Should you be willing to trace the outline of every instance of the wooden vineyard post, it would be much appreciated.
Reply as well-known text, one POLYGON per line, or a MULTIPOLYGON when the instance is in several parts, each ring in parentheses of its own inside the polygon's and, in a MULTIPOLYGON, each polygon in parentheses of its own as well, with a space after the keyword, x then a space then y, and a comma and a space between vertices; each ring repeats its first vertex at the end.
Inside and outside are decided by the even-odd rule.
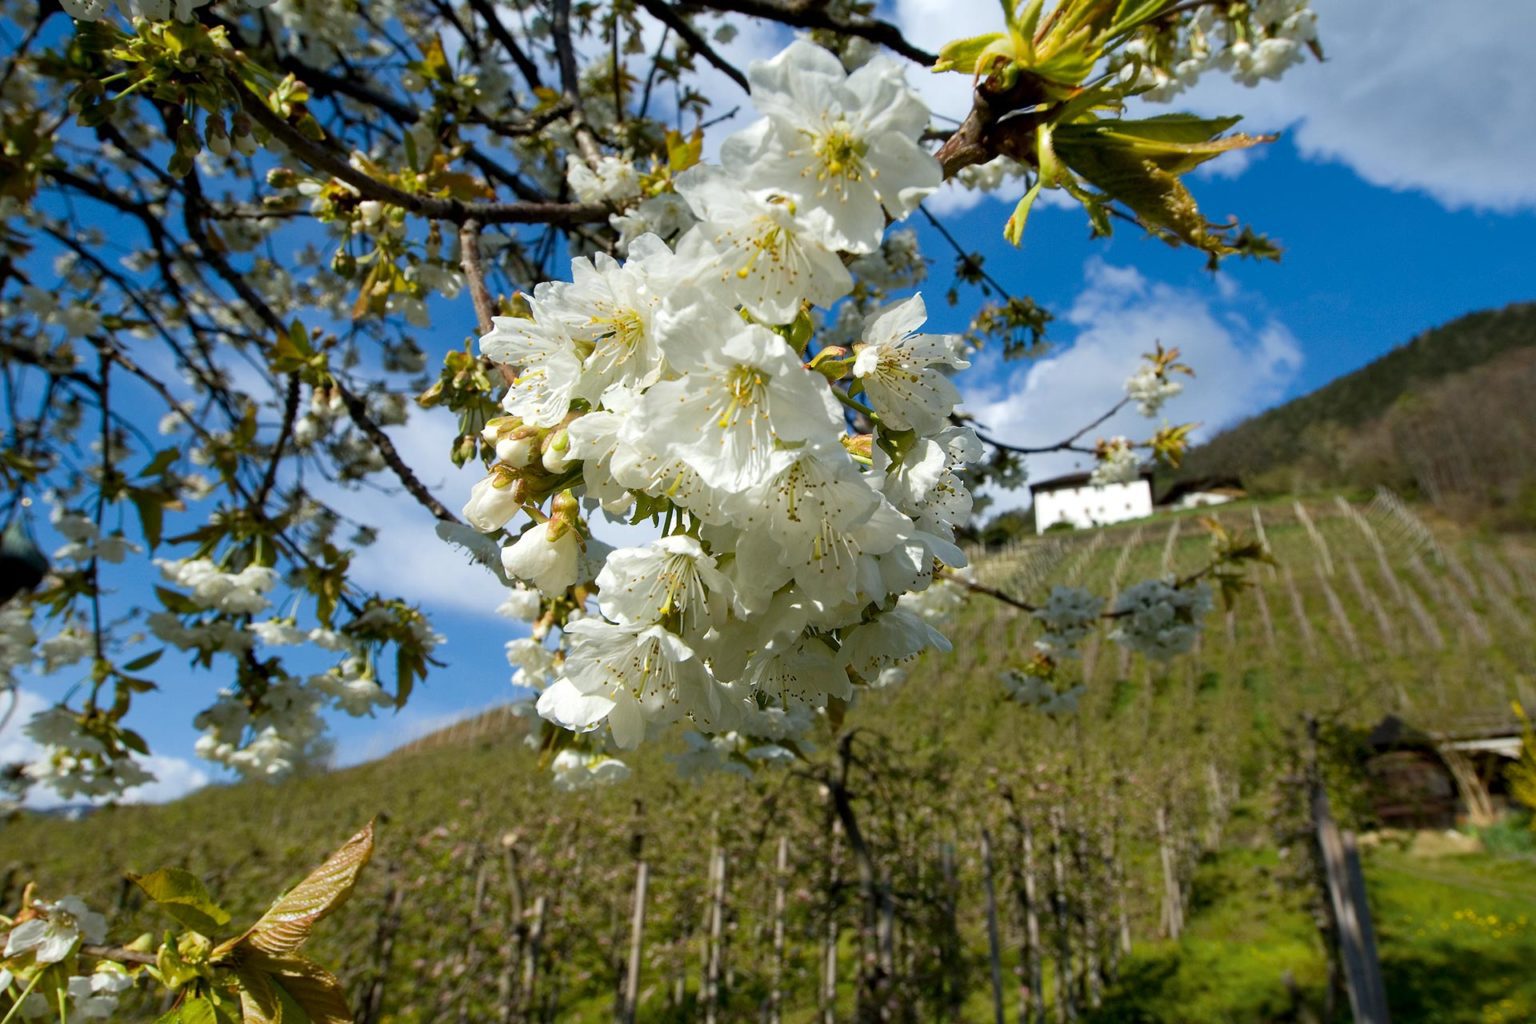
POLYGON ((1079 825, 1071 830, 1073 864, 1083 883, 1079 903, 1078 918, 1082 934, 1082 960, 1087 1003, 1090 1008, 1097 1009, 1102 1005, 1103 981, 1099 932, 1099 900, 1096 894, 1102 890, 1093 880, 1092 861, 1088 851, 1086 829, 1079 825))
POLYGON ((937 945, 937 949, 941 968, 943 1007, 953 1014, 963 1002, 965 995, 958 981, 962 959, 962 947, 958 923, 958 884, 956 876, 954 843, 942 840, 937 850, 942 889, 942 910, 943 932, 937 945))
MULTIPOLYGON (((1276 635, 1272 616, 1266 595, 1262 585, 1255 585, 1251 592, 1260 615, 1261 623, 1268 651, 1272 655, 1276 654, 1278 650, 1276 635)), ((1273 567, 1267 567, 1273 572, 1273 567)))
POLYGON ((785 965, 788 866, 788 836, 781 836, 778 841, 775 879, 772 944, 773 951, 772 978, 767 1015, 768 1024, 781 1024, 785 965))
POLYGON ((1325 874, 1327 905, 1343 968, 1344 978, 1355 1024, 1390 1024, 1384 986, 1362 871, 1353 832, 1339 830, 1331 814, 1328 797, 1317 764, 1317 721, 1310 718, 1307 724, 1311 748, 1308 781, 1313 829, 1325 874))
POLYGON ((527 938, 527 929, 524 894, 518 866, 515 836, 509 833, 502 836, 503 862, 508 895, 504 924, 504 931, 508 940, 502 947, 503 962, 498 981, 498 1001, 501 1009, 501 1024, 510 1024, 517 1019, 521 1008, 521 992, 518 988, 518 972, 527 938))
POLYGON ((460 975, 465 980, 465 988, 460 994, 456 1017, 460 1024, 470 1024, 470 996, 475 986, 474 981, 481 954, 479 943, 476 941, 481 928, 481 915, 484 905, 491 862, 482 849, 477 851, 476 855, 479 862, 475 879, 474 892, 464 949, 459 958, 460 975))
POLYGON ((1013 814, 1020 845, 1020 863, 1017 869, 1016 888, 1024 920, 1023 978, 1025 991, 1021 994, 1019 1018, 1021 1024, 1044 1024, 1046 1013, 1043 982, 1043 953, 1039 920, 1039 901, 1034 849, 1033 824, 1022 816, 1014 803, 1013 814))
POLYGON ((1056 1016, 1060 1021, 1076 1021, 1078 1017, 1074 988, 1074 975, 1071 951, 1071 933, 1069 909, 1066 893, 1066 879, 1063 853, 1064 811, 1058 804, 1050 809, 1050 852, 1053 884, 1051 897, 1058 952, 1056 995, 1056 1016))
POLYGON ((541 895, 535 898, 532 910, 533 919, 524 952, 521 994, 522 1015, 524 1020, 531 1020, 536 1006, 536 995, 547 909, 547 898, 541 895))
POLYGON ((827 910, 822 942, 821 968, 822 972, 819 999, 823 1024, 835 1024, 837 1008, 838 955, 839 935, 838 902, 841 885, 841 823, 829 809, 827 873, 825 888, 827 910))
POLYGON ((994 1024, 1004 1024, 1003 988, 1000 943, 991 839, 987 829, 982 829, 980 840, 980 848, 985 886, 991 986, 994 1024))
POLYGON ((718 847, 712 852, 711 867, 711 898, 707 939, 707 953, 705 966, 704 1005, 704 1017, 706 1024, 716 1024, 718 1019, 723 961, 723 948, 727 860, 724 849, 718 847))
POLYGON ((642 949, 648 881, 648 863, 642 859, 637 865, 631 924, 631 931, 626 974, 620 1018, 621 1024, 634 1024, 637 1013, 642 956, 642 949))
POLYGON ((386 982, 391 969, 395 939, 401 920, 405 889, 400 881, 398 867, 393 865, 390 874, 390 885, 385 897, 385 910, 375 934, 373 954, 374 971, 361 1001, 356 1024, 377 1024, 382 1019, 383 1003, 386 982))
POLYGON ((1298 634, 1301 638, 1308 657, 1316 658, 1318 654, 1317 642, 1302 597, 1288 563, 1282 566, 1282 578, 1288 594, 1298 634))
POLYGON ((1178 876, 1177 859, 1168 818, 1166 803, 1159 805, 1156 811, 1156 825, 1164 884, 1162 920, 1164 930, 1170 939, 1178 941, 1183 929, 1183 899, 1178 876))

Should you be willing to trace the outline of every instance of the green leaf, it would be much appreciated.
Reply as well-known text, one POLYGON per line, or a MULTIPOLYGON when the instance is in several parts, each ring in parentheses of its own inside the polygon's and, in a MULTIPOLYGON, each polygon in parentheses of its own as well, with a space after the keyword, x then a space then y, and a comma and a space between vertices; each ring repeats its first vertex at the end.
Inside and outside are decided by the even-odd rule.
POLYGON ((141 671, 154 665, 164 654, 163 648, 151 652, 121 666, 121 672, 134 672, 141 671))
POLYGON ((181 455, 181 450, 174 448, 168 448, 158 452, 149 464, 140 472, 140 476, 145 478, 161 476, 181 455))
POLYGON ((136 489, 131 489, 129 495, 137 511, 144 537, 151 550, 157 547, 162 538, 164 505, 161 497, 153 492, 136 489))
POLYGON ((176 868, 164 868, 144 876, 129 874, 130 878, 159 906, 186 926, 207 936, 229 921, 229 914, 214 903, 202 881, 190 872, 176 868))
POLYGON ((199 995, 186 999, 167 1013, 157 1019, 155 1024, 219 1024, 220 1016, 211 1000, 204 996, 199 995))
POLYGON ((1008 37, 1002 33, 991 33, 963 39, 953 40, 942 47, 932 70, 937 73, 951 70, 975 75, 978 71, 978 62, 987 49, 995 43, 1008 37))
POLYGON ((162 604, 169 611, 179 614, 191 613, 199 610, 196 605, 188 596, 176 591, 157 585, 154 589, 162 604))
POLYGON ((1144 140, 1172 143, 1205 143, 1236 126, 1242 119, 1238 116, 1203 118, 1191 114, 1172 113, 1139 120, 1116 120, 1105 130, 1106 134, 1144 140))
POLYGON ((1020 245, 1030 211, 1041 190, 1041 183, 1037 180, 1025 194, 1019 202, 1005 224, 1004 233, 1005 239, 1015 246, 1020 245))
POLYGON ((415 680, 418 674, 418 659, 415 652, 411 652, 402 646, 397 649, 396 659, 397 685, 395 702, 397 708, 402 707, 407 703, 414 687, 415 680))
POLYGON ((136 731, 124 729, 118 733, 119 739, 125 747, 144 756, 148 756, 150 752, 147 742, 136 731))
POLYGON ((1179 176, 1220 153, 1269 141, 1273 138, 1240 135, 1213 138, 1236 122, 1229 118, 1203 119, 1183 114, 1133 121, 1097 122, 1058 125, 1053 134, 1055 153, 1074 172, 1100 190, 1107 200, 1122 202, 1133 210, 1148 229, 1170 241, 1183 241, 1217 256, 1237 251, 1219 231, 1213 231, 1179 176))

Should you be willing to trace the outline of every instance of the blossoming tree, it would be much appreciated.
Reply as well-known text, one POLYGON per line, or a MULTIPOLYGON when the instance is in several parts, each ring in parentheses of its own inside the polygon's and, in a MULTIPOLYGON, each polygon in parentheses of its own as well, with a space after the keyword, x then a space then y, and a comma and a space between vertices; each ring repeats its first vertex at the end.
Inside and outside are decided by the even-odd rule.
MULTIPOLYGON (((1037 346, 1050 314, 1002 288, 921 205, 945 182, 1024 189, 1001 231, 1016 244, 1042 191, 1081 205, 1099 235, 1121 224, 1218 259, 1275 255, 1262 235, 1203 217, 1181 176, 1205 160, 1264 140, 1230 132, 1236 121, 1145 112, 1206 72, 1249 82, 1278 75, 1317 43, 1305 0, 1063 0, 1002 3, 998 32, 923 51, 869 3, 744 0, 572 4, 567 0, 266 0, 52 0, 6 4, 0 192, 0 319, 8 424, 0 464, 6 487, 0 684, 27 670, 79 683, 26 726, 45 754, 11 776, 71 796, 108 797, 148 778, 130 711, 167 657, 189 659, 219 681, 194 714, 202 755, 251 776, 281 775, 324 749, 322 714, 404 705, 440 640, 410 595, 367 592, 350 572, 370 526, 349 520, 335 496, 362 485, 398 490, 436 517, 445 559, 465 549, 508 587, 505 609, 532 628, 507 648, 560 785, 623 777, 619 754, 682 722, 692 751, 739 765, 800 757, 863 689, 894 683, 905 659, 947 643, 933 619, 972 592, 1015 602, 1043 623, 1039 649, 1007 683, 1028 703, 1064 702, 1055 667, 1101 623, 1132 648, 1162 658, 1189 649, 1212 594, 1262 549, 1222 535, 1202 572, 1130 586, 1114 601, 1062 589, 1037 609, 968 580, 957 537, 986 481, 1018 481, 1022 455, 1056 448, 1094 453, 1101 480, 1133 475, 1147 456, 1176 462, 1189 428, 1166 426, 1145 439, 1091 437, 1101 417, 1049 449, 1022 449, 973 429, 954 379, 982 344, 1016 355, 1037 346), (914 215, 927 216, 985 299, 964 334, 928 334, 914 215), (487 470, 469 494, 436 494, 395 443, 412 415, 457 417, 451 460, 487 470), (935 72, 970 79, 975 103, 959 127, 937 125, 912 82, 935 72), (592 531, 601 517, 652 528, 650 542, 612 551, 592 531), (755 115, 716 110, 703 83, 729 79, 748 91, 755 115), (115 593, 149 557, 160 577, 151 608, 115 593), (743 24, 783 36, 776 56, 738 62, 743 24), (46 557, 35 539, 43 516, 62 543, 46 557)), ((35 903, 5 952, 34 972, 96 926, 86 910, 63 901, 35 903)), ((1178 352, 1157 347, 1128 380, 1125 400, 1150 417, 1180 388, 1178 352)), ((61 982, 81 1014, 118 981, 61 982)))

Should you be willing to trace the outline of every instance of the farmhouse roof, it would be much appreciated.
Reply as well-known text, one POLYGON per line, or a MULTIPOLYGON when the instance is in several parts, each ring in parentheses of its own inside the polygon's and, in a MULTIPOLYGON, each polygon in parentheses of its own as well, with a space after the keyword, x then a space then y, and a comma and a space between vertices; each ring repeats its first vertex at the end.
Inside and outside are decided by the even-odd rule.
MULTIPOLYGON (((1039 493, 1078 487, 1090 483, 1092 474, 1088 471, 1081 471, 1062 475, 1037 482, 1030 485, 1031 494, 1039 493)), ((1136 479, 1151 481, 1152 473, 1148 470, 1140 470, 1136 479)))

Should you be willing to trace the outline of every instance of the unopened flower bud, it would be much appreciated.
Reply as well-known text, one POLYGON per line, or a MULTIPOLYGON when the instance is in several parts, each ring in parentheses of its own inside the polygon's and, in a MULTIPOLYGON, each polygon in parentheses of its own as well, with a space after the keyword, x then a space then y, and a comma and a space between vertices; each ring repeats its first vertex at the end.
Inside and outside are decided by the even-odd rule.
POLYGON ((469 499, 462 511, 463 516, 474 528, 483 532, 493 532, 504 526, 521 507, 526 486, 523 480, 504 474, 494 474, 478 482, 473 488, 469 499))
POLYGON ((568 432, 562 429, 548 437, 542 453, 542 464, 547 471, 553 474, 562 473, 571 464, 569 437, 568 432))
POLYGON ((499 461, 513 468, 523 468, 530 464, 533 458, 535 437, 531 433, 521 437, 513 436, 497 441, 495 446, 496 456, 499 461))

